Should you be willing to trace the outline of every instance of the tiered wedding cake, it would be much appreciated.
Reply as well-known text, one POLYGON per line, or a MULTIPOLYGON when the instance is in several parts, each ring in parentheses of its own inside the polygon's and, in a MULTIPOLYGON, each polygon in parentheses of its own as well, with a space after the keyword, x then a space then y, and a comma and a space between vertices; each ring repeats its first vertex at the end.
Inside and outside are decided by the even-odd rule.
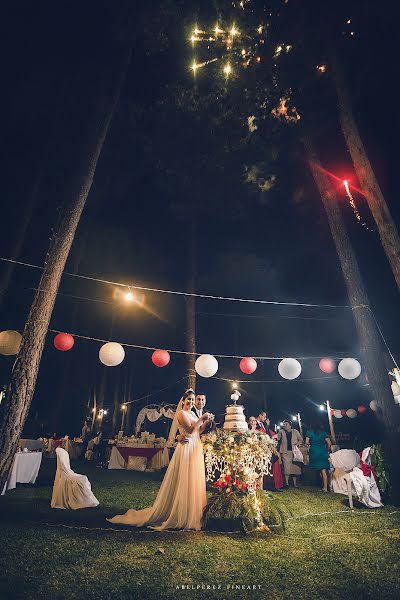
POLYGON ((226 412, 224 424, 223 428, 226 430, 237 431, 247 431, 248 427, 244 413, 244 407, 240 405, 233 404, 233 405, 226 406, 226 412))

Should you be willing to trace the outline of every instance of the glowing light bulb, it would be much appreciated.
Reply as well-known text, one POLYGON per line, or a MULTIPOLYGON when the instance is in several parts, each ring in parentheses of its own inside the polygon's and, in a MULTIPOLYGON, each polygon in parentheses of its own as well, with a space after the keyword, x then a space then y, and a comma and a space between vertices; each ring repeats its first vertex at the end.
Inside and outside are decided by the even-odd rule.
POLYGON ((292 420, 295 421, 297 421, 297 416, 293 415, 295 416, 292 416, 292 420))
POLYGON ((236 26, 232 26, 232 29, 230 30, 230 34, 233 38, 234 36, 239 34, 239 31, 234 27, 236 26))
POLYGON ((259 56, 256 57, 256 62, 260 63, 261 61, 261 57, 259 56))
POLYGON ((264 26, 260 25, 257 30, 257 31, 260 35, 263 31, 263 27, 264 26))
POLYGON ((241 51, 242 56, 245 56, 246 52, 245 48, 244 50, 243 48, 241 51))
POLYGON ((125 300, 128 302, 130 302, 134 300, 134 294, 130 291, 125 294, 125 300))
POLYGON ((224 70, 225 75, 228 77, 231 72, 231 67, 229 63, 227 63, 224 67, 223 72, 224 70))
POLYGON ((195 61, 194 61, 191 67, 191 69, 192 69, 195 74, 197 69, 198 67, 198 66, 195 61))
POLYGON ((219 27, 218 24, 217 24, 214 31, 215 31, 216 35, 219 35, 217 34, 222 33, 222 31, 219 27))
POLYGON ((196 40, 196 36, 194 35, 192 35, 190 39, 193 44, 196 40))
POLYGON ((322 412, 324 410, 324 406, 322 403, 319 407, 319 408, 322 412))
POLYGON ((327 66, 325 65, 318 65, 317 68, 318 71, 322 73, 326 72, 327 68, 327 66))
POLYGON ((126 410, 127 406, 126 403, 124 403, 121 405, 121 409, 123 410, 126 410))

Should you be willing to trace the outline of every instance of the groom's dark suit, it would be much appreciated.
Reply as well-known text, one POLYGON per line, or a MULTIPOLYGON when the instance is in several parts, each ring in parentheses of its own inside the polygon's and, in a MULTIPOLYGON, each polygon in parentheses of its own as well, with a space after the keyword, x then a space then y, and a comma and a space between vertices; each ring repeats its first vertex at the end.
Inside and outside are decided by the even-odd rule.
MULTIPOLYGON (((207 411, 203 409, 198 410, 195 406, 192 408, 192 412, 199 418, 207 411)), ((214 421, 212 421, 211 424, 208 424, 204 431, 204 432, 213 431, 216 427, 216 425, 214 421)))

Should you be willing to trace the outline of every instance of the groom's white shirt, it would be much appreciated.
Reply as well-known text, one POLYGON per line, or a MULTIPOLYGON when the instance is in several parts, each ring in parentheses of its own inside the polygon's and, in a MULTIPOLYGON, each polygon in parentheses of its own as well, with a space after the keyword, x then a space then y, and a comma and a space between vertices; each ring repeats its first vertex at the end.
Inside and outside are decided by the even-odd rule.
POLYGON ((195 407, 193 407, 193 411, 195 415, 199 418, 203 415, 203 411, 202 409, 198 409, 195 407))

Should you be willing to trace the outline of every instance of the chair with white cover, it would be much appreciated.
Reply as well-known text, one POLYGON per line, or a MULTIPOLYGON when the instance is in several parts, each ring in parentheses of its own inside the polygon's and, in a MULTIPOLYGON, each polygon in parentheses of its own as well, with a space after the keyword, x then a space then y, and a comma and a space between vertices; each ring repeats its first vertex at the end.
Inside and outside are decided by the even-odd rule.
POLYGON ((70 459, 67 451, 59 447, 56 449, 57 461, 57 468, 53 488, 51 503, 51 508, 68 509, 74 509, 72 510, 97 506, 99 503, 91 490, 91 485, 88 479, 85 475, 77 474, 70 468, 70 459))

